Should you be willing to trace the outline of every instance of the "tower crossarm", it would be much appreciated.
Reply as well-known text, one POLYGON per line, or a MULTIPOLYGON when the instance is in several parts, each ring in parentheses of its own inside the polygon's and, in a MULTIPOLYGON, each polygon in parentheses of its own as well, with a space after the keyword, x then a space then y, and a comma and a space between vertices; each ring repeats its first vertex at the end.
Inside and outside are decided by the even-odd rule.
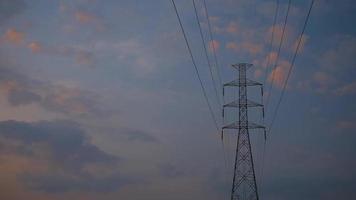
POLYGON ((234 101, 223 105, 224 109, 226 107, 231 107, 238 108, 242 106, 246 106, 245 105, 248 107, 263 107, 263 105, 259 103, 255 102, 251 100, 247 100, 244 104, 243 102, 239 103, 239 100, 236 100, 234 101))
POLYGON ((251 79, 246 79, 246 83, 245 81, 242 81, 237 79, 235 80, 234 80, 224 84, 223 86, 226 87, 230 86, 232 87, 247 86, 262 86, 262 84, 256 81, 250 80, 251 79))
POLYGON ((230 124, 223 126, 222 129, 239 129, 243 128, 254 129, 265 129, 265 126, 260 125, 252 122, 247 123, 249 124, 243 125, 239 121, 235 121, 237 122, 234 122, 230 124))

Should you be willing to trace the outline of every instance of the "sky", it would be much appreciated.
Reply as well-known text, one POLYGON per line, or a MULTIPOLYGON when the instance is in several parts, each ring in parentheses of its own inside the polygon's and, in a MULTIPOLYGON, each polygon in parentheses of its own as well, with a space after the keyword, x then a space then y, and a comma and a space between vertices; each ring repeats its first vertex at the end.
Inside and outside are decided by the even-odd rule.
MULTIPOLYGON (((223 146, 204 98, 184 41, 171 1, 163 0, 142 1, 136 0, 0 0, 0 199, 11 200, 79 200, 112 200, 117 199, 140 200, 164 200, 229 199, 233 172, 233 160, 237 136, 237 131, 225 135, 223 146)), ((305 32, 297 58, 272 130, 268 133, 265 154, 263 154, 264 139, 262 131, 250 131, 260 200, 311 200, 356 199, 356 106, 354 102, 356 98, 356 28, 353 22, 356 18, 356 3, 351 0, 334 1, 328 0, 316 0, 305 32)), ((281 53, 273 73, 272 66, 266 66, 268 57, 275 63, 288 1, 281 0, 274 33, 275 37, 270 53, 270 41, 276 4, 276 0, 206 0, 214 39, 210 40, 207 20, 202 0, 195 0, 210 60, 214 64, 212 44, 216 49, 219 66, 213 65, 213 75, 216 80, 220 71, 223 83, 236 79, 237 73, 230 64, 245 62, 255 65, 248 71, 248 78, 261 82, 267 79, 265 92, 271 97, 264 123, 270 125, 311 0, 292 1, 281 53), (272 84, 272 72, 276 78, 272 84)), ((191 0, 175 0, 204 85, 219 126, 223 123, 220 107, 215 95, 191 0)), ((250 109, 250 121, 263 122, 259 112, 250 109)), ((255 101, 261 101, 258 90, 251 88, 248 95, 255 101)), ((225 101, 231 101, 236 95, 236 91, 229 89, 225 101)), ((238 117, 231 111, 223 122, 232 122, 238 117)))

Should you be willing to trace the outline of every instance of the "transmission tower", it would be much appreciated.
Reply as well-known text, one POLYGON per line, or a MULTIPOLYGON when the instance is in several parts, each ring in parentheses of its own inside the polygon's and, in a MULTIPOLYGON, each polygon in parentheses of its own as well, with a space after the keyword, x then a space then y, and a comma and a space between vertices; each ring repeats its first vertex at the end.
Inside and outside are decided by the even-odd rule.
POLYGON ((225 96, 225 87, 238 87, 239 94, 239 98, 230 103, 224 104, 222 110, 223 119, 225 116, 225 108, 238 108, 238 121, 233 122, 222 127, 222 138, 225 129, 229 129, 238 130, 237 142, 235 159, 233 180, 231 194, 231 200, 259 200, 255 174, 253 157, 251 149, 249 130, 252 129, 263 129, 266 140, 266 131, 264 126, 249 122, 248 117, 248 107, 260 107, 262 110, 262 114, 264 118, 264 105, 247 99, 247 86, 261 86, 261 94, 263 97, 263 84, 247 79, 246 74, 247 69, 253 66, 252 64, 244 63, 240 63, 231 66, 238 70, 239 74, 236 80, 234 80, 223 85, 223 96, 225 96))

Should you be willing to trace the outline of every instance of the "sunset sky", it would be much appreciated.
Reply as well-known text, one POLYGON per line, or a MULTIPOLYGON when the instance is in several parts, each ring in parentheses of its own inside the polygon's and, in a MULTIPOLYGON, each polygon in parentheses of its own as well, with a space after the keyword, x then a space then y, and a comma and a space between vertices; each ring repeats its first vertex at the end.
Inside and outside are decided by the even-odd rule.
MULTIPOLYGON (((215 128, 189 56, 171 0, 0 0, 0 200, 199 200, 229 199, 233 172, 233 159, 236 142, 236 131, 226 135, 223 150, 219 133, 215 128)), ((356 31, 356 2, 351 0, 316 0, 301 45, 290 79, 272 131, 268 134, 264 166, 262 162, 264 139, 261 131, 250 131, 251 135, 258 187, 261 200, 311 200, 356 199, 356 31)), ((207 22, 202 0, 196 0, 204 36, 208 44, 209 58, 213 61, 212 44, 215 45, 223 82, 232 81, 237 75, 231 64, 246 62, 255 64, 248 72, 249 78, 261 82, 267 77, 267 89, 271 83, 271 68, 266 68, 267 56, 275 60, 288 0, 280 0, 280 10, 275 28, 273 50, 269 52, 276 0, 206 0, 215 41, 209 39, 207 22)), ((311 0, 292 0, 282 51, 275 72, 275 80, 265 121, 267 126, 271 121, 311 0)), ((221 126, 221 109, 216 99, 191 0, 175 0, 178 10, 217 120, 221 126)), ((251 110, 250 121, 263 122, 259 114, 251 110)), ((251 89, 250 94, 255 101, 261 101, 258 90, 251 89)), ((230 112, 227 121, 237 120, 230 112)), ((229 99, 237 94, 230 90, 229 99)), ((212 72, 217 79, 217 68, 212 72)))

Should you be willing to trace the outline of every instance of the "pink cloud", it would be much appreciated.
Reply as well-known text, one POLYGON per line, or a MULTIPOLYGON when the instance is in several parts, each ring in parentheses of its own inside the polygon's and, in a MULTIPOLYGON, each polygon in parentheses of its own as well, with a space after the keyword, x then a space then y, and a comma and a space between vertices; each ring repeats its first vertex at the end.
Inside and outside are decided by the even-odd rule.
POLYGON ((226 48, 228 49, 237 51, 238 49, 238 47, 236 43, 234 42, 229 42, 226 44, 226 48))
POLYGON ((67 46, 48 46, 39 42, 35 41, 28 44, 27 47, 29 49, 34 53, 39 53, 52 55, 59 56, 63 56, 72 58, 77 64, 82 65, 92 65, 94 62, 94 55, 92 52, 88 51, 83 48, 67 46))
POLYGON ((80 99, 82 95, 82 91, 81 91, 77 89, 70 88, 66 88, 62 87, 64 88, 58 88, 58 90, 54 92, 48 100, 50 100, 50 104, 51 104, 56 107, 64 108, 69 111, 75 114, 84 114, 89 112, 90 110, 87 105, 84 104, 80 99))
POLYGON ((82 65, 92 65, 93 63, 93 54, 91 52, 83 51, 78 51, 76 54, 76 63, 82 65))
POLYGON ((0 83, 0 91, 5 93, 7 96, 9 92, 15 89, 19 88, 19 84, 16 81, 12 80, 8 80, 10 81, 5 81, 0 83))
POLYGON ((209 50, 210 52, 214 52, 214 48, 217 52, 220 47, 220 42, 219 42, 216 40, 211 40, 213 41, 209 41, 209 50))
POLYGON ((216 16, 209 16, 209 19, 211 23, 217 23, 220 19, 220 17, 216 16))
POLYGON ((226 48, 238 52, 246 52, 255 55, 261 52, 263 47, 262 46, 262 45, 249 42, 243 42, 239 44, 238 44, 234 42, 229 42, 226 44, 226 48))
POLYGON ((322 72, 316 72, 313 77, 314 81, 320 86, 323 87, 327 87, 332 81, 333 83, 333 81, 332 77, 327 74, 328 73, 322 72))
POLYGON ((37 53, 42 51, 42 45, 38 42, 32 42, 27 45, 27 46, 33 53, 37 53))
POLYGON ((303 80, 299 81, 296 85, 296 88, 303 91, 309 91, 310 88, 311 90, 311 81, 309 80, 303 80))
POLYGON ((342 95, 355 94, 356 92, 356 81, 355 81, 351 83, 343 86, 335 90, 334 93, 337 95, 342 95))
POLYGON ((11 28, 9 29, 8 29, 3 37, 4 40, 10 43, 15 44, 21 44, 23 42, 25 35, 25 33, 15 30, 17 29, 11 28))
POLYGON ((262 50, 262 45, 258 44, 256 44, 248 42, 244 42, 243 44, 242 42, 242 48, 246 50, 250 53, 253 54, 257 54, 261 52, 262 50))
MULTIPOLYGON (((304 34, 301 39, 301 42, 299 48, 299 52, 302 52, 304 49, 304 47, 306 43, 309 38, 310 37, 304 34)), ((298 45, 299 39, 298 37, 295 42, 294 42, 291 50, 294 51, 295 51, 298 45)))
POLYGON ((88 12, 82 11, 78 11, 73 15, 75 15, 75 19, 79 22, 84 24, 87 23, 95 22, 97 21, 97 17, 92 14, 88 12))
POLYGON ((273 65, 276 61, 277 57, 277 52, 273 52, 275 51, 271 52, 266 56, 266 57, 263 62, 263 66, 261 67, 269 67, 273 65), (269 64, 269 66, 266 65, 269 64))
MULTIPOLYGON (((283 25, 281 24, 276 24, 274 28, 274 43, 272 44, 276 45, 279 44, 280 38, 282 38, 283 30, 283 25)), ((271 26, 268 30, 266 35, 265 38, 266 41, 270 42, 270 40, 273 30, 273 26, 271 26)), ((285 30, 284 37, 284 41, 287 41, 287 37, 289 34, 291 32, 289 27, 287 26, 285 30)))
POLYGON ((286 78, 290 64, 288 61, 280 61, 275 69, 273 70, 272 71, 269 76, 268 79, 269 82, 272 82, 273 79, 273 84, 277 87, 282 88, 286 79, 286 78))
POLYGON ((318 92, 323 93, 327 92, 332 84, 335 83, 335 79, 325 72, 320 71, 315 73, 314 72, 313 79, 314 83, 316 83, 317 87, 318 88, 316 88, 318 92))
POLYGON ((232 34, 237 34, 239 31, 239 27, 237 23, 235 22, 230 22, 226 28, 226 32, 232 34))
POLYGON ((350 121, 338 121, 336 125, 337 128, 340 129, 355 129, 356 127, 356 122, 350 121))
POLYGON ((262 70, 258 69, 256 71, 255 69, 254 76, 256 78, 257 78, 261 77, 263 73, 262 70))

